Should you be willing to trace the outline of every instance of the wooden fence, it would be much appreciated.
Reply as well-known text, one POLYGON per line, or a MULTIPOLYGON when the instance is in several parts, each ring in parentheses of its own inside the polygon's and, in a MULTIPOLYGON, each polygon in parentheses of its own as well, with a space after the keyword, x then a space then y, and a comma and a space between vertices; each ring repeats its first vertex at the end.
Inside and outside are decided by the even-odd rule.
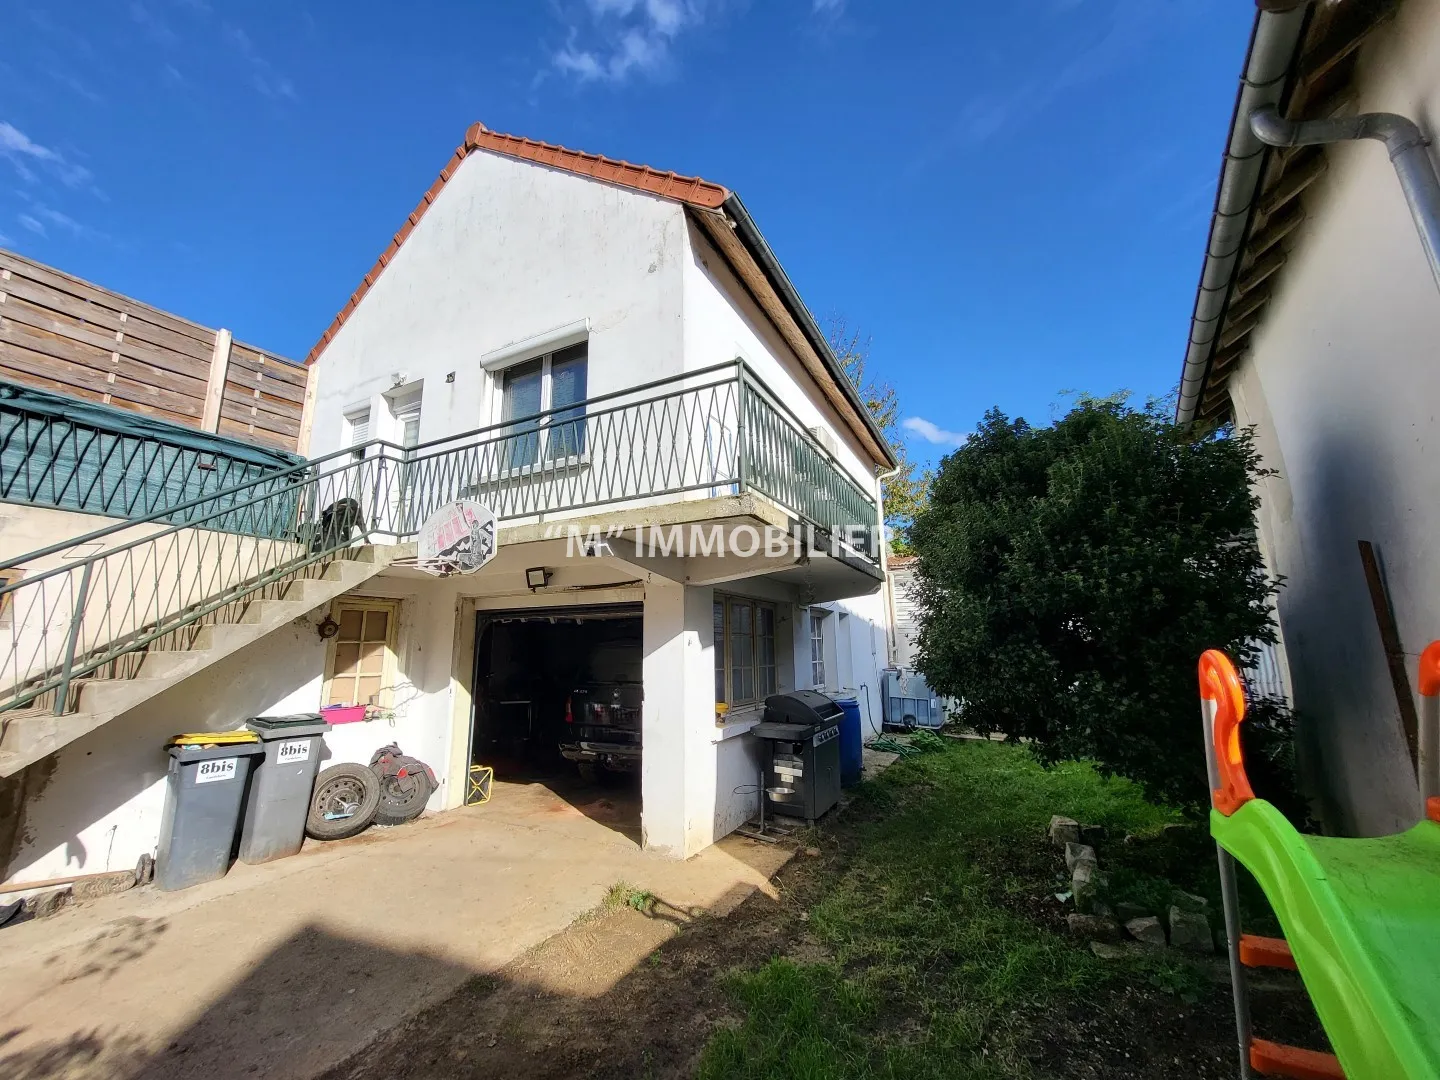
POLYGON ((307 369, 231 339, 229 331, 204 327, 0 249, 0 377, 252 442, 304 453, 307 441, 307 369))

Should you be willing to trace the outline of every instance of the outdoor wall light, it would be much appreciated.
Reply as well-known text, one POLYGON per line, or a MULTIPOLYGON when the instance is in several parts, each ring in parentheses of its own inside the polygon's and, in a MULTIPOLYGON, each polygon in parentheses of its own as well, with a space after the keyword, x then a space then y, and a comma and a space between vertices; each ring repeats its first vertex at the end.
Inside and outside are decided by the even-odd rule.
POLYGON ((552 573, 543 567, 528 568, 525 572, 527 586, 533 591, 546 586, 552 573))

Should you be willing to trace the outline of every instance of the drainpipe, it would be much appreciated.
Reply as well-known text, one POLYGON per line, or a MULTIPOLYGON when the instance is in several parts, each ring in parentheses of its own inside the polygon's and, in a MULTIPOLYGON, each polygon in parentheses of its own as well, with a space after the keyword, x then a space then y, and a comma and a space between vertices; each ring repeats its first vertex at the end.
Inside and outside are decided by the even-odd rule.
POLYGON ((1396 172, 1438 288, 1440 284, 1440 180, 1427 150, 1429 141, 1413 121, 1392 113, 1369 113, 1348 118, 1293 121, 1281 117, 1273 104, 1253 110, 1249 118, 1249 126, 1255 136, 1268 145, 1285 147, 1324 144, 1363 139, 1373 139, 1384 143, 1396 172))
POLYGON ((1179 423, 1191 422, 1199 410, 1201 389, 1219 329, 1220 318, 1227 303, 1259 185, 1267 149, 1245 121, 1257 108, 1280 104, 1300 40, 1310 0, 1261 0, 1233 115, 1199 287, 1182 374, 1176 418, 1179 423))
POLYGON ((898 644, 895 635, 893 597, 891 581, 888 575, 888 541, 885 535, 885 519, 883 501, 883 483, 897 474, 902 467, 898 466, 887 471, 877 471, 876 476, 877 483, 879 556, 883 580, 882 588, 885 601, 887 649, 887 666, 894 666, 898 652, 898 644))

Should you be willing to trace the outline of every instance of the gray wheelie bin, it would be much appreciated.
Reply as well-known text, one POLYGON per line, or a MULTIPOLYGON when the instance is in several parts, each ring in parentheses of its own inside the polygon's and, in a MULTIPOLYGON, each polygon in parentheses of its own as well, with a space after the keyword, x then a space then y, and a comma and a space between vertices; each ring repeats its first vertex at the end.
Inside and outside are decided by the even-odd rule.
POLYGON ((225 876, 235 847, 236 831, 253 765, 264 752, 263 745, 257 742, 205 747, 180 745, 167 748, 170 757, 166 795, 156 862, 155 883, 162 890, 175 891, 225 876))
POLYGON ((293 855, 301 849, 309 805, 323 745, 323 735, 331 727, 318 712, 297 715, 256 717, 247 722, 247 727, 260 736, 265 753, 251 784, 241 835, 239 858, 246 863, 259 863, 293 855))

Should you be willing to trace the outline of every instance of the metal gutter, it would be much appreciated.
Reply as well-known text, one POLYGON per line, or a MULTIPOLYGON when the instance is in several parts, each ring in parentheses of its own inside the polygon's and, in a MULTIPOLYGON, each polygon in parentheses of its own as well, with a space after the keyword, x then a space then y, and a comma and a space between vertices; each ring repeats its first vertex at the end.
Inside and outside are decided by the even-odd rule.
POLYGON ((1269 148, 1251 130, 1249 116, 1258 108, 1279 106, 1297 53, 1311 0, 1260 0, 1261 7, 1255 22, 1230 127, 1230 134, 1222 169, 1182 373, 1175 420, 1181 424, 1194 421, 1226 306, 1242 254, 1269 148))
POLYGON ((893 468, 899 464, 887 439, 846 374, 808 309, 738 196, 731 191, 721 207, 734 222, 741 240, 757 261, 825 366, 886 456, 888 466, 893 468))
POLYGON ((1250 114, 1249 123, 1252 130, 1262 141, 1271 146, 1296 146, 1323 145, 1341 141, 1369 139, 1383 142, 1394 167, 1436 282, 1440 287, 1440 179, 1427 151, 1430 142, 1414 122, 1405 117, 1390 113, 1369 113, 1347 118, 1297 121, 1284 119, 1273 106, 1260 109, 1250 114))

